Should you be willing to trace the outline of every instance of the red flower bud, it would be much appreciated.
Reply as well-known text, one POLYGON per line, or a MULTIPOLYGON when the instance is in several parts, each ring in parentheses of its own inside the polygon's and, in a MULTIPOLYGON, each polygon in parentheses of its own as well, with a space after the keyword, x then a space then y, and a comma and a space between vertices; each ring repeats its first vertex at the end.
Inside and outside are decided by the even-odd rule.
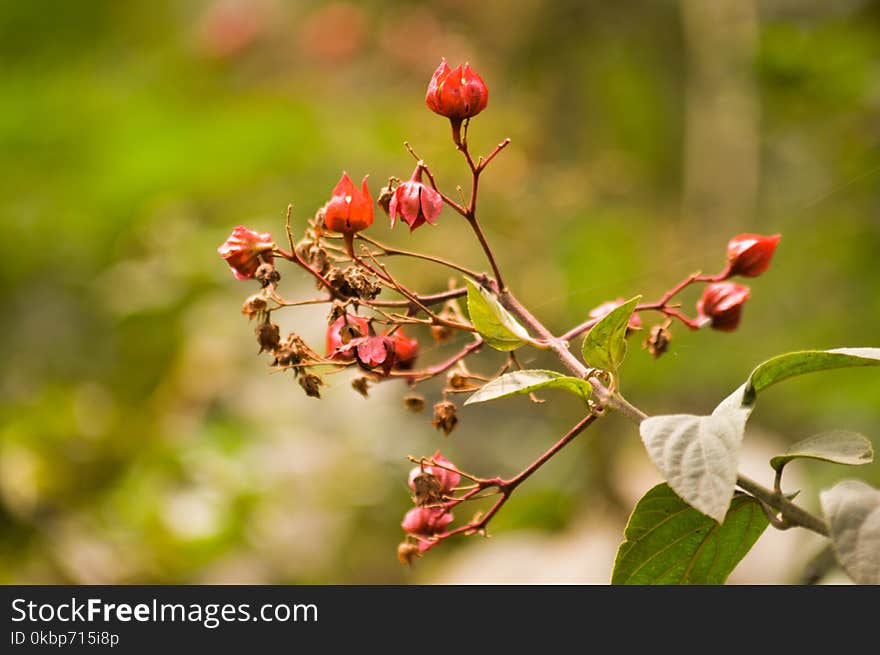
POLYGON ((389 213, 391 220, 391 225, 393 229, 398 215, 409 225, 411 232, 426 222, 432 225, 440 213, 443 203, 440 194, 432 188, 422 183, 422 176, 423 166, 418 164, 410 180, 398 186, 394 192, 389 205, 389 213))
POLYGON ((351 344, 356 338, 368 335, 369 329, 368 321, 362 317, 351 315, 342 315, 329 325, 326 335, 326 355, 330 358, 340 360, 354 360, 354 349, 356 344, 351 344))
POLYGON ((363 179, 361 191, 357 189, 347 173, 343 173, 342 178, 334 189, 330 200, 324 208, 324 223, 327 228, 337 232, 349 234, 367 229, 374 220, 373 200, 368 189, 366 175, 363 179))
POLYGON ((240 225, 235 227, 228 239, 218 248, 218 252, 228 263, 235 277, 239 279, 252 279, 263 260, 270 263, 273 261, 272 250, 275 246, 270 233, 259 233, 240 225))
MULTIPOLYGON (((589 312, 589 318, 600 319, 607 315, 614 309, 625 302, 624 298, 620 297, 615 300, 605 302, 596 307, 589 312)), ((642 328, 642 321, 637 313, 633 313, 629 319, 628 330, 637 330, 642 328)))
MULTIPOLYGON (((440 493, 444 495, 450 495, 458 485, 461 478, 460 474, 446 468, 442 468, 442 466, 455 468, 455 465, 449 460, 440 455, 439 449, 431 459, 440 466, 424 465, 424 472, 434 476, 439 481, 440 489, 440 493)), ((422 473, 422 466, 414 467, 410 472, 408 482, 411 489, 415 490, 415 478, 422 473)))
POLYGON ((736 275, 747 277, 756 277, 767 270, 781 236, 777 234, 769 236, 745 233, 738 235, 729 241, 727 250, 728 260, 728 277, 736 275))
POLYGON ((426 97, 426 104, 431 110, 456 122, 460 123, 463 119, 472 117, 480 113, 486 107, 488 99, 488 90, 481 77, 466 64, 451 70, 444 58, 434 73, 427 90, 426 97))
POLYGON ((393 343, 395 360, 394 364, 394 368, 398 370, 408 370, 412 368, 418 355, 419 345, 417 340, 409 337, 404 333, 402 328, 398 328, 390 337, 393 343))
POLYGON ((733 331, 737 328, 740 321, 742 306, 750 296, 750 291, 748 287, 730 282, 721 282, 707 285, 701 298, 697 304, 697 312, 702 320, 711 320, 711 328, 723 331, 733 331))
POLYGON ((414 535, 427 537, 443 531, 454 519, 453 514, 443 508, 414 508, 408 511, 403 520, 401 525, 406 532, 414 535))

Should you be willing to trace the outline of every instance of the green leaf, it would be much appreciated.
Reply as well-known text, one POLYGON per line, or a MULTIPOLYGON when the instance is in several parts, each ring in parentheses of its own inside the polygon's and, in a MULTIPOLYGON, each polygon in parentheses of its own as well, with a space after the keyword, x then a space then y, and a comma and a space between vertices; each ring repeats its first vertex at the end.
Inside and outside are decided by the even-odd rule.
POLYGON ((842 368, 880 365, 880 348, 841 348, 832 350, 811 350, 788 353, 773 358, 764 362, 752 371, 743 391, 743 404, 752 404, 758 393, 772 385, 792 377, 813 372, 842 368))
POLYGON ((832 431, 812 436, 798 442, 789 447, 784 454, 773 457, 770 461, 771 466, 779 472, 789 461, 798 458, 807 458, 848 465, 858 465, 867 464, 873 461, 873 451, 871 442, 862 435, 847 431, 832 431))
POLYGON ((531 337, 523 326, 506 310, 492 293, 470 279, 465 278, 468 290, 467 299, 469 316, 474 327, 488 345, 502 351, 512 351, 531 341, 531 337))
POLYGON ((576 395, 586 402, 592 391, 592 385, 587 381, 548 370, 522 370, 505 374, 488 383, 468 398, 465 405, 483 402, 517 394, 526 394, 544 388, 557 388, 565 390, 576 395))
POLYGON ((625 539, 618 551, 612 575, 612 584, 723 584, 734 568, 751 548, 766 528, 769 522, 758 501, 748 496, 739 494, 733 498, 723 522, 719 524, 691 507, 666 484, 660 484, 651 489, 636 505, 625 530, 625 539))
POLYGON ((880 492, 862 481, 849 480, 841 482, 830 489, 820 493, 820 501, 823 512, 829 525, 830 538, 839 561, 852 580, 858 584, 880 585, 880 492))
POLYGON ((684 415, 665 415, 646 418, 640 425, 640 435, 650 457, 672 489, 691 506, 720 523, 725 517, 735 490, 740 449, 748 416, 748 410, 734 408, 708 416, 684 415))
POLYGON ((618 306, 598 321, 587 334, 584 340, 582 350, 583 358, 591 367, 616 372, 626 355, 627 347, 626 338, 626 330, 633 312, 641 297, 639 295, 618 306))

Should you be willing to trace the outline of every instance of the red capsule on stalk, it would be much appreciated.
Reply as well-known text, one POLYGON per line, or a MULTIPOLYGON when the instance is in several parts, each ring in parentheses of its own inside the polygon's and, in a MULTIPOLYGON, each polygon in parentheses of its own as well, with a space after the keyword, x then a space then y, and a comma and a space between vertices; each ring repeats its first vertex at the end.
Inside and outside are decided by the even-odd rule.
POLYGON ((736 236, 729 241, 727 250, 728 262, 728 278, 737 275, 747 277, 757 277, 768 269, 781 236, 780 234, 766 236, 764 235, 744 233, 736 236))
POLYGON ((700 318, 709 321, 711 328, 722 331, 734 331, 739 325, 743 305, 750 296, 750 289, 745 286, 729 282, 721 282, 707 285, 701 298, 697 303, 697 311, 700 318))
POLYGON ((231 234, 223 244, 218 248, 218 252, 227 262, 232 272, 237 279, 248 279, 253 278, 261 263, 266 262, 271 264, 273 260, 272 250, 275 246, 271 234, 267 233, 259 233, 240 225, 234 228, 231 234))
POLYGON ((367 229, 373 222, 374 218, 373 198, 370 194, 367 184, 367 176, 363 178, 362 187, 359 191, 346 172, 334 189, 330 200, 324 208, 324 225, 331 230, 348 235, 367 229))

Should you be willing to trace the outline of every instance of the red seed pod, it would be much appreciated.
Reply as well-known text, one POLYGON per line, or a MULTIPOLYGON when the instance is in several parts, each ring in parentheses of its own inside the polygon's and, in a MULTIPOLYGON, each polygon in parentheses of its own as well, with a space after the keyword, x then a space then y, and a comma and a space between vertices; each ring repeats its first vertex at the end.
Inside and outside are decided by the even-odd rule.
POLYGON ((750 296, 750 289, 745 286, 729 282, 721 282, 707 285, 701 298, 697 304, 697 312, 702 319, 708 319, 712 328, 721 331, 734 331, 738 326, 740 321, 742 308, 750 296))
POLYGON ((411 232, 425 223, 433 225, 442 210, 443 201, 439 193, 422 182, 423 166, 419 162, 410 180, 399 185, 392 195, 388 209, 393 229, 398 216, 410 226, 411 232))
POLYGON ((417 339, 408 337, 404 332, 402 328, 398 328, 390 336, 393 343, 395 360, 394 365, 395 370, 408 370, 412 368, 417 358, 419 350, 419 343, 417 339))
POLYGON ((366 229, 373 223, 374 217, 373 201, 367 185, 367 176, 363 178, 361 191, 357 189, 347 173, 343 173, 342 177, 334 189, 330 200, 324 208, 324 224, 328 229, 345 234, 352 234, 366 229))
POLYGON ((228 263, 232 272, 237 279, 252 279, 263 261, 271 263, 273 259, 272 251, 275 246, 270 233, 259 233, 240 225, 234 228, 231 234, 223 244, 218 248, 218 252, 228 263))
POLYGON ((414 508, 408 511, 403 520, 401 525, 407 533, 420 536, 431 536, 443 531, 454 519, 453 514, 441 507, 436 508, 414 508))
POLYGON ((758 276, 767 270, 781 236, 780 234, 767 236, 755 234, 744 233, 736 236, 729 241, 727 250, 728 262, 728 277, 738 275, 746 277, 754 277, 758 276))
POLYGON ((354 346, 350 344, 354 339, 369 334, 369 325, 367 320, 361 317, 348 314, 340 316, 328 326, 326 337, 326 356, 333 359, 344 360, 354 360, 354 346))
POLYGON ((434 73, 427 90, 426 97, 426 104, 434 112, 458 122, 477 115, 487 106, 488 98, 488 90, 482 78, 467 64, 451 70, 444 57, 434 73))

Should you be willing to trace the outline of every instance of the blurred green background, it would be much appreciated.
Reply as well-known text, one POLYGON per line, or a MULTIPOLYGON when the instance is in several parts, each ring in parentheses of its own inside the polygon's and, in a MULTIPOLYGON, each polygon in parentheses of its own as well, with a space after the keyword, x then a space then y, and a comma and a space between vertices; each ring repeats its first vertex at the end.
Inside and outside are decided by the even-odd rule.
MULTIPOLYGON (((281 237, 287 202, 296 204, 295 231, 326 201, 343 168, 357 179, 369 172, 374 195, 390 174, 408 178, 413 162, 401 146, 408 139, 450 192, 468 180, 450 141, 448 123, 424 107, 424 89, 440 58, 471 62, 491 88, 489 107, 470 127, 473 149, 484 153, 507 135, 514 141, 483 177, 480 213, 510 286, 552 329, 563 332, 603 300, 640 293, 652 299, 689 272, 722 268, 726 241, 739 231, 784 234, 769 274, 755 280, 741 328, 733 334, 676 331, 670 354, 653 362, 634 337, 623 376, 626 395, 649 413, 704 412, 741 383, 753 365, 776 353, 810 347, 879 346, 880 304, 880 2, 849 0, 586 1, 284 2, 273 0, 0 2, 0 213, 5 255, 0 258, 0 357, 0 583, 202 583, 606 582, 629 509, 658 480, 632 426, 616 416, 602 421, 521 488, 492 525, 492 540, 460 537, 406 569, 395 560, 401 517, 409 506, 406 455, 429 455, 437 448, 463 468, 484 475, 513 475, 579 418, 578 401, 554 394, 537 407, 522 397, 461 411, 461 423, 448 439, 402 406, 403 383, 380 385, 366 401, 335 375, 320 402, 306 397, 290 376, 270 375, 239 305, 256 284, 235 281, 215 250, 238 223, 281 237)), ((880 444, 880 375, 863 369, 796 379, 766 394, 750 425, 743 470, 768 484, 767 458, 794 440, 831 427, 859 430, 880 444)), ((821 543, 796 530, 766 533, 730 581, 793 583, 821 543)), ((379 215, 372 236, 486 268, 463 222, 446 211, 435 228, 390 231, 379 215)), ((797 463, 787 483, 814 509, 818 490, 846 476, 880 483, 880 469, 797 463)), ((293 328, 320 349, 326 307, 279 312, 283 333, 293 328)), ((447 273, 419 264, 394 262, 421 290, 445 289, 447 273)), ((280 291, 290 298, 315 292, 300 272, 284 267, 280 291)), ((423 334, 422 362, 438 361, 456 346, 438 348, 423 334)), ((522 352, 528 366, 557 366, 542 354, 522 352)), ((486 352, 472 368, 491 372, 500 359, 486 352)))

